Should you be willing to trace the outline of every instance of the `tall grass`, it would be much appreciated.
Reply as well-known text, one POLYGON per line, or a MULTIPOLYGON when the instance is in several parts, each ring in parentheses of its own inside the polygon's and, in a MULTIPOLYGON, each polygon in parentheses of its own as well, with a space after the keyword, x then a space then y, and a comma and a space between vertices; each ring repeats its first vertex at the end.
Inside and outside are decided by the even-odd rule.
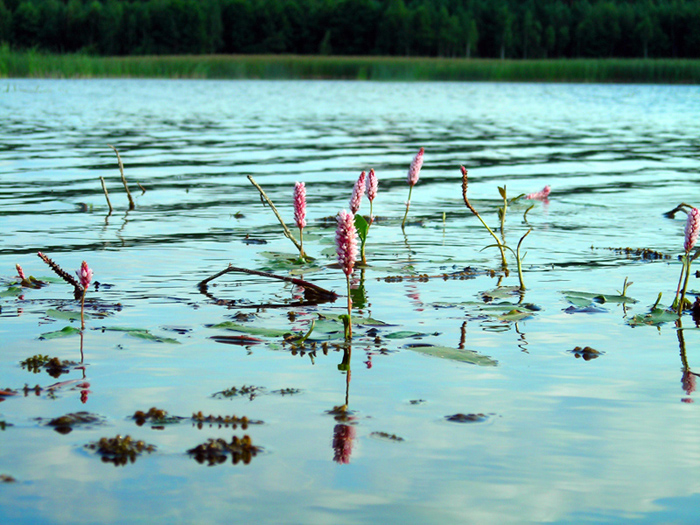
POLYGON ((78 54, 53 55, 30 51, 15 52, 5 46, 0 48, 0 77, 51 78, 87 78, 110 77, 226 79, 337 79, 389 81, 400 80, 570 82, 700 83, 700 60, 607 59, 506 60, 367 57, 264 55, 142 56, 116 57, 101 57, 78 54))

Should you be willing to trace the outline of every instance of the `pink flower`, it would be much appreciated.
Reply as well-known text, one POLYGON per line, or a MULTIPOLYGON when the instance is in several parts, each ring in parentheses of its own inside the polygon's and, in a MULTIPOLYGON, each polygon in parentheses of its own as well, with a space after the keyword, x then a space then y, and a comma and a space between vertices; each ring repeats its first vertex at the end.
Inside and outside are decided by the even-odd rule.
POLYGON ((354 186, 352 194, 350 201, 350 209, 352 214, 356 214, 360 207, 362 197, 365 192, 365 185, 366 175, 364 171, 362 171, 359 177, 354 186))
POLYGON ((407 180, 409 186, 414 186, 418 182, 420 170, 422 166, 423 162, 424 148, 421 147, 419 151, 416 155, 412 161, 408 171, 407 180))
POLYGON ((18 275, 21 280, 25 280, 26 278, 22 268, 19 264, 16 264, 16 270, 17 268, 18 275))
POLYGON ((548 197, 551 191, 550 185, 546 185, 541 191, 534 193, 529 194, 525 196, 525 199, 546 200, 548 197))
POLYGON ((356 431, 352 425, 339 424, 334 427, 333 443, 332 444, 334 451, 334 461, 340 464, 349 464, 353 445, 353 441, 355 437, 356 431))
POLYGON ((306 215, 306 196, 305 183, 301 182, 296 182, 295 184, 293 196, 294 200, 294 218, 298 228, 303 229, 306 225, 305 217, 306 215))
POLYGON ((373 169, 370 169, 369 174, 367 180, 367 187, 366 189, 369 201, 372 202, 377 195, 378 187, 378 181, 375 173, 373 169))
POLYGON ((93 277, 93 271, 89 268, 87 263, 83 260, 80 270, 76 271, 78 277, 81 285, 82 285, 84 290, 87 290, 91 281, 93 277))
POLYGON ((688 214, 685 230, 685 239, 684 248, 686 253, 693 249, 698 238, 698 234, 700 233, 700 211, 696 208, 692 208, 688 214))
POLYGON ((354 222, 354 214, 350 213, 343 209, 337 216, 337 225, 335 241, 336 241, 336 250, 338 258, 338 262, 341 266, 345 274, 349 277, 353 270, 357 254, 357 237, 354 222))

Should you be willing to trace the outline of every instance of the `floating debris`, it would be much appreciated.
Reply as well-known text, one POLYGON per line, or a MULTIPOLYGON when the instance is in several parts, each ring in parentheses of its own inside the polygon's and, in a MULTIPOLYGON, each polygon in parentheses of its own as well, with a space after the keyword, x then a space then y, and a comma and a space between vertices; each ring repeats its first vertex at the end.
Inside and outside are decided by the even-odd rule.
POLYGON ((251 439, 247 434, 240 438, 234 435, 230 443, 221 438, 215 439, 210 439, 206 442, 195 447, 187 451, 199 463, 206 463, 211 466, 223 463, 226 461, 228 455, 230 455, 234 465, 242 461, 244 464, 248 464, 257 454, 262 449, 253 445, 251 439))
POLYGON ((251 401, 260 394, 264 393, 265 389, 264 387, 252 386, 248 386, 244 385, 239 388, 234 386, 228 389, 214 393, 211 397, 222 398, 231 398, 243 396, 248 396, 251 401))
POLYGON ((592 348, 593 347, 586 346, 582 348, 578 346, 569 352, 573 353, 576 358, 582 358, 586 361, 592 360, 597 358, 602 355, 602 353, 592 348))
POLYGON ((4 474, 0 474, 0 482, 7 483, 11 483, 16 482, 16 479, 13 477, 9 475, 4 474))
POLYGON ((200 411, 192 414, 192 419, 198 429, 202 429, 205 423, 208 423, 210 427, 216 424, 219 428, 223 427, 227 427, 231 426, 235 430, 239 424, 243 430, 247 429, 250 424, 254 425, 263 424, 263 421, 259 420, 250 420, 245 416, 241 417, 231 416, 216 416, 210 415, 206 416, 200 411))
POLYGON ((84 448, 97 451, 102 457, 102 461, 108 463, 112 463, 116 466, 125 465, 129 462, 133 463, 136 459, 136 457, 144 453, 151 453, 155 451, 156 447, 141 440, 135 441, 128 435, 124 437, 118 435, 113 438, 102 438, 97 442, 87 444, 84 448))
POLYGON ((626 255, 630 258, 638 258, 642 260, 667 260, 674 258, 670 255, 665 254, 648 248, 634 248, 628 247, 624 248, 620 247, 621 248, 605 248, 621 255, 626 255))
POLYGON ((369 434, 371 437, 398 442, 403 442, 404 438, 400 437, 395 434, 390 434, 386 432, 373 432, 369 434))
MULTIPOLYGON (((89 425, 102 422, 103 417, 83 411, 82 410, 81 412, 71 413, 49 420, 45 425, 54 427, 55 431, 61 434, 67 434, 71 432, 74 426, 85 425, 89 425)), ((36 418, 37 421, 42 422, 44 418, 36 418)))
POLYGON ((44 370, 52 377, 57 378, 61 375, 69 372, 71 368, 79 364, 78 362, 68 360, 62 361, 56 357, 50 358, 45 355, 37 354, 19 363, 21 367, 33 373, 39 373, 44 370))
POLYGON ((446 420, 451 422, 466 423, 483 422, 487 420, 488 416, 482 413, 472 413, 468 414, 459 413, 449 416, 445 416, 446 420))
POLYGON ((144 425, 147 421, 153 425, 153 428, 162 429, 162 425, 169 424, 178 423, 182 418, 175 416, 169 416, 167 411, 153 407, 146 412, 140 411, 136 411, 133 416, 132 416, 138 426, 144 425))
POLYGON ((272 391, 273 394, 278 394, 283 396, 288 395, 293 395, 301 393, 301 389, 295 388, 283 388, 285 389, 280 389, 272 391))

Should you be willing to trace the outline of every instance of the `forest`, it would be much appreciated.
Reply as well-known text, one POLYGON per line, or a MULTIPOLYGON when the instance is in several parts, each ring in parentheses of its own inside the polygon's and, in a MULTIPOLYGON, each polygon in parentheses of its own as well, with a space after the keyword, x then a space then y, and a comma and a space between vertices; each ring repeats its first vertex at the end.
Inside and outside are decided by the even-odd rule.
POLYGON ((700 2, 696 0, 262 0, 0 0, 0 42, 15 50, 34 50, 51 53, 79 53, 108 56, 141 55, 256 54, 334 55, 532 59, 547 58, 700 58, 700 2))

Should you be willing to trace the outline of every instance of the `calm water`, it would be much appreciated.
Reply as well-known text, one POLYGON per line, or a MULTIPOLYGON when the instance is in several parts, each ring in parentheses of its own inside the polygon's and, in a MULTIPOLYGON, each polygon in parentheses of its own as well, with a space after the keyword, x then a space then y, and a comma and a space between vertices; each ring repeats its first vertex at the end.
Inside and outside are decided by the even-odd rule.
POLYGON ((680 202, 699 204, 700 96, 699 87, 426 83, 3 80, 0 89, 0 291, 10 290, 0 298, 0 387, 21 391, 0 404, 1 472, 17 481, 0 485, 0 518, 3 523, 245 522, 352 523, 388 521, 489 523, 692 522, 700 496, 700 407, 684 364, 700 373, 700 335, 686 314, 680 334, 672 324, 630 327, 628 320, 647 311, 663 291, 662 305, 672 302, 679 274, 685 215, 663 216, 680 202), (231 264, 305 278, 344 295, 344 275, 334 264, 333 215, 346 207, 356 177, 373 166, 381 180, 366 252, 371 266, 356 274, 357 300, 350 378, 340 369, 342 336, 330 319, 343 313, 344 297, 332 304, 293 306, 300 292, 295 286, 230 272, 201 293, 196 283, 231 264), (82 364, 57 378, 23 369, 19 362, 38 354, 80 362, 80 336, 40 340, 39 336, 78 324, 55 312, 80 312, 69 285, 53 280, 45 289, 11 292, 17 262, 32 276, 50 279, 54 274, 34 255, 41 250, 71 272, 87 260, 101 286, 88 292, 82 364), (518 201, 509 206, 504 235, 511 246, 531 227, 523 244, 525 296, 508 293, 519 282, 514 271, 499 280, 499 260, 491 238, 461 202, 460 164, 470 169, 469 199, 493 228, 497 227, 498 186, 506 185, 509 198, 552 185, 550 201, 518 201), (301 266, 285 262, 296 252, 246 176, 259 181, 291 227, 293 182, 306 181, 309 204, 305 246, 315 262, 301 266), (248 464, 199 465, 186 451, 210 439, 245 435, 263 450, 248 464), (296 351, 266 331, 255 345, 222 344, 213 338, 245 334, 209 326, 229 321, 251 328, 304 332, 315 319, 316 351, 296 351), (180 423, 137 426, 131 415, 155 406, 187 419, 194 412, 262 420, 248 429, 180 423), (83 446, 117 434, 134 436, 158 448, 118 468, 83 446), (565 291, 616 295, 627 277, 633 283, 626 293, 639 302, 596 304, 595 312, 577 311, 565 291), (421 145, 426 151, 421 178, 414 190, 405 235, 400 227, 407 196, 406 169, 421 145), (62 435, 45 424, 50 418, 85 410, 100 419, 62 435), (137 206, 129 212, 111 144, 119 149, 137 206), (259 396, 223 399, 212 394, 243 385, 264 387, 259 396), (614 248, 653 249, 671 257, 649 261, 614 248), (532 314, 516 321, 501 317, 521 302, 532 314), (159 342, 104 328, 147 329, 159 342), (601 353, 593 360, 578 358, 571 350, 588 345, 601 353), (425 345, 451 350, 452 360, 426 355, 425 345), (441 277, 469 266, 478 272, 466 280, 441 277), (110 216, 98 177, 105 178, 115 210, 110 216), (347 401, 350 412, 344 417, 329 412, 347 401), (468 423, 447 420, 455 414, 474 415, 468 423), (23 385, 41 388, 24 396, 23 385))

